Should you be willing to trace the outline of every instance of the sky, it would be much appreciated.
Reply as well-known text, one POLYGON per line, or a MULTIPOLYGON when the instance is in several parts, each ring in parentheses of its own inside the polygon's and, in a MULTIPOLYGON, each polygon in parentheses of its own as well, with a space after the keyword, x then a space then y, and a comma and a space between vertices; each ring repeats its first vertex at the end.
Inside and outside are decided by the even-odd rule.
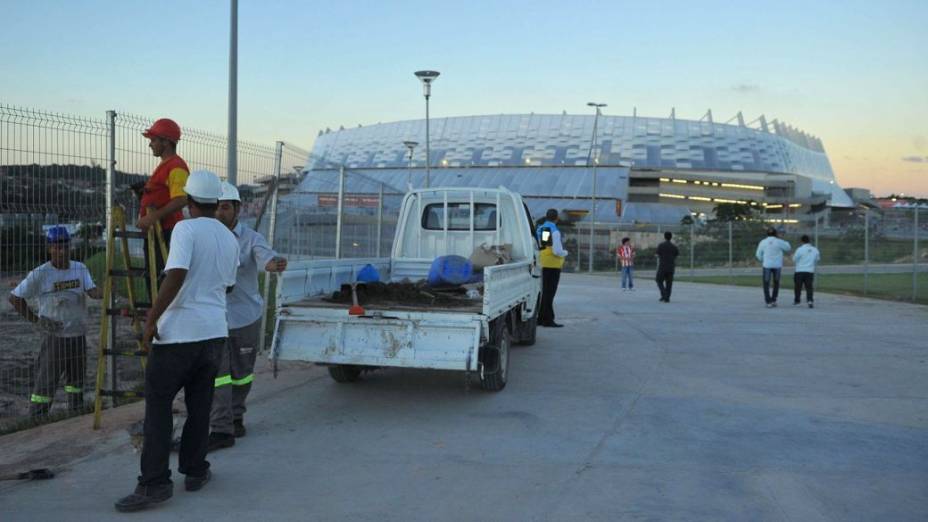
MULTIPOLYGON (((674 106, 678 118, 697 119, 711 108, 716 121, 724 121, 742 110, 748 122, 762 113, 821 137, 841 186, 870 188, 877 196, 898 193, 928 197, 928 69, 926 65, 928 1, 691 1, 470 1, 239 0, 239 139, 271 144, 278 139, 309 150, 318 130, 424 117, 421 86, 412 73, 423 68, 441 71, 431 98, 431 117, 511 113, 587 113, 586 101, 607 102, 605 114, 665 117, 674 106)), ((229 1, 131 0, 0 0, 3 19, 0 35, 0 104, 102 117, 108 108, 151 117, 170 116, 184 125, 225 134, 227 127, 229 25, 229 1)))

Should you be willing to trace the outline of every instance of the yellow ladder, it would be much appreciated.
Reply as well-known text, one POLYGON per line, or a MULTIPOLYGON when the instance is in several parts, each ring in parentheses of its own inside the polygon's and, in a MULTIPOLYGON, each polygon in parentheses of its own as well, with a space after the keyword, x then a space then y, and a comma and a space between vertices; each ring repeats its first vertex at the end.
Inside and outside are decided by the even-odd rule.
POLYGON ((102 312, 96 378, 93 429, 101 428, 103 397, 111 397, 113 406, 117 406, 120 398, 141 398, 144 394, 135 390, 118 390, 118 375, 117 356, 139 357, 144 373, 147 351, 142 342, 145 318, 158 291, 158 271, 156 263, 156 248, 160 249, 161 258, 167 260, 167 251, 160 223, 149 228, 148 232, 130 231, 126 229, 126 210, 121 206, 114 206, 108 229, 103 297, 104 308, 102 312), (133 351, 122 351, 116 348, 116 334, 115 321, 116 317, 129 317, 137 349, 133 351), (129 248, 129 239, 147 239, 146 264, 142 267, 133 266, 129 248), (124 278, 128 301, 125 307, 117 307, 114 279, 124 278), (148 277, 150 293, 149 302, 139 302, 134 280, 148 277), (111 385, 109 389, 104 388, 107 355, 111 360, 111 385), (116 238, 120 240, 122 268, 115 268, 116 238), (109 348, 111 340, 113 348, 109 348))

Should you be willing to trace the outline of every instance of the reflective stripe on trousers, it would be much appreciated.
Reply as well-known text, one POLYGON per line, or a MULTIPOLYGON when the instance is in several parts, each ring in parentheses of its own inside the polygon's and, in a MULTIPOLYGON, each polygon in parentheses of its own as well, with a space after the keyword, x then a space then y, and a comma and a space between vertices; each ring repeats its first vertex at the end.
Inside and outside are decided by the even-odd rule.
POLYGON ((52 402, 52 397, 44 396, 36 394, 31 394, 31 402, 41 404, 48 404, 52 402))
POLYGON ((227 385, 240 386, 246 385, 252 383, 254 379, 254 374, 250 374, 240 379, 235 379, 230 375, 226 375, 219 377, 215 378, 215 387, 219 387, 227 385))

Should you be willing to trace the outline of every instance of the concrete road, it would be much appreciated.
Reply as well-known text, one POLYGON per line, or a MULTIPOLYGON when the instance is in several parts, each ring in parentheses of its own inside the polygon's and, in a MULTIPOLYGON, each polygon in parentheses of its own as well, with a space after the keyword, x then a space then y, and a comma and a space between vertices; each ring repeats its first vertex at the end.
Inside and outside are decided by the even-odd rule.
MULTIPOLYGON (((139 461, 125 440, 72 464, 56 480, 5 486, 0 492, 2 520, 525 520, 790 520, 925 520, 928 501, 928 307, 820 294, 816 310, 791 306, 789 295, 776 310, 764 308, 760 290, 710 285, 677 284, 672 304, 659 303, 652 281, 640 281, 637 293, 619 293, 616 278, 565 275, 555 306, 565 328, 540 330, 537 346, 514 348, 509 386, 498 394, 464 390, 461 374, 388 370, 366 375, 361 383, 336 385, 321 368, 304 369, 297 383, 257 398, 246 419, 250 432, 233 447, 211 456, 215 478, 201 492, 187 493, 177 479, 173 500, 144 514, 122 515, 113 511, 112 502, 132 489, 139 461)), ((271 386, 264 375, 257 386, 271 386)))

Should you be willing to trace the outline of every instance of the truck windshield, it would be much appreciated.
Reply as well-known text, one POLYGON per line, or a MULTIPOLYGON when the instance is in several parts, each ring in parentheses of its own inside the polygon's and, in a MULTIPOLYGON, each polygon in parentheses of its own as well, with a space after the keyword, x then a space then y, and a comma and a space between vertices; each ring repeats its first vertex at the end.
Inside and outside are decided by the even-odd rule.
MULTIPOLYGON (((469 202, 448 202, 448 230, 469 231, 471 220, 469 202)), ((474 230, 481 231, 496 230, 497 213, 495 204, 483 203, 475 203, 474 230)), ((428 230, 444 230, 444 207, 443 203, 428 204, 423 210, 422 227, 428 230)))

